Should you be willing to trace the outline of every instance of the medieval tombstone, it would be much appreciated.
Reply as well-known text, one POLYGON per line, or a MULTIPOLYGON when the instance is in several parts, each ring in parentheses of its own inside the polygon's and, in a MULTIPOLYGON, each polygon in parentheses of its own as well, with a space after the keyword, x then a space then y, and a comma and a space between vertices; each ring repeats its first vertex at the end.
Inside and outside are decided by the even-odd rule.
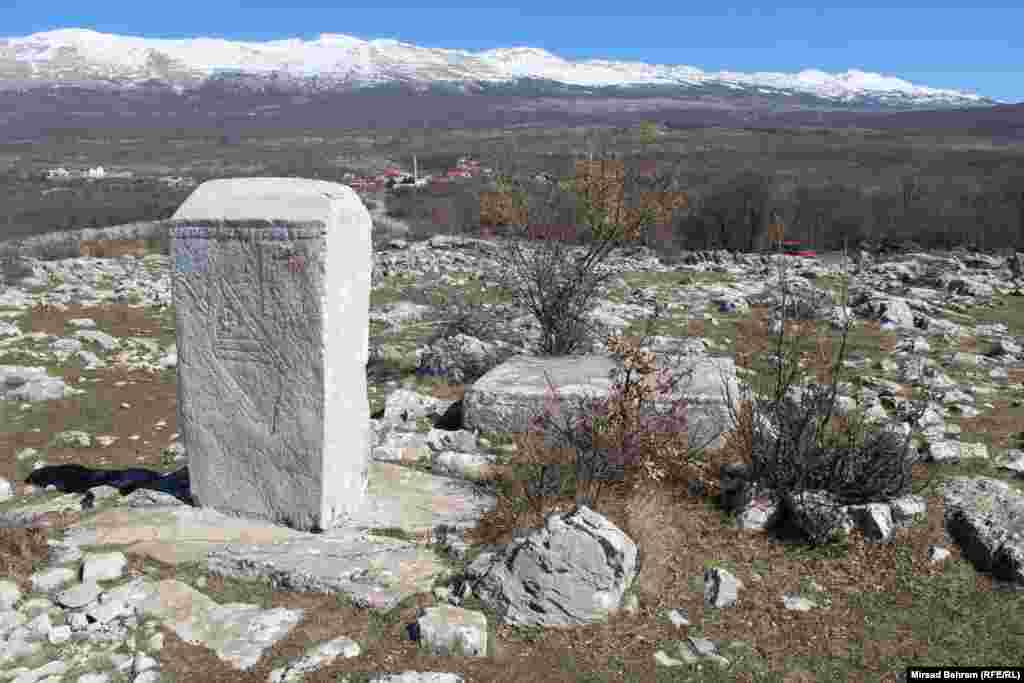
POLYGON ((344 522, 364 501, 372 443, 365 370, 367 360, 372 257, 371 216, 351 188, 331 182, 293 178, 212 179, 197 187, 166 225, 170 233, 178 359, 178 429, 188 456, 191 492, 198 505, 231 515, 254 517, 306 531, 325 530, 344 522))

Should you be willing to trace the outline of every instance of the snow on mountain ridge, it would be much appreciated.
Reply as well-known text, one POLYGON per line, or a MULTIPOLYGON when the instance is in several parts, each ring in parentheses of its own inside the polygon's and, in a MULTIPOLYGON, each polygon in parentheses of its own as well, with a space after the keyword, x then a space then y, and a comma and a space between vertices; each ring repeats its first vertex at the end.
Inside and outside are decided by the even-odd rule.
POLYGON ((69 28, 0 40, 0 68, 9 60, 29 66, 36 77, 65 77, 68 73, 99 74, 114 79, 165 77, 153 64, 165 60, 182 72, 201 79, 225 71, 254 73, 282 72, 298 76, 318 75, 376 81, 398 78, 425 81, 479 81, 502 82, 528 77, 581 86, 718 84, 732 89, 745 87, 803 92, 828 98, 849 99, 867 95, 972 101, 986 100, 980 96, 955 90, 924 87, 895 77, 853 69, 834 74, 811 68, 792 74, 773 72, 706 72, 696 67, 598 59, 570 61, 542 49, 524 46, 473 52, 453 49, 427 48, 393 39, 364 40, 347 34, 322 33, 314 40, 295 38, 263 42, 237 41, 208 37, 178 39, 144 38, 101 33, 90 29, 69 28))

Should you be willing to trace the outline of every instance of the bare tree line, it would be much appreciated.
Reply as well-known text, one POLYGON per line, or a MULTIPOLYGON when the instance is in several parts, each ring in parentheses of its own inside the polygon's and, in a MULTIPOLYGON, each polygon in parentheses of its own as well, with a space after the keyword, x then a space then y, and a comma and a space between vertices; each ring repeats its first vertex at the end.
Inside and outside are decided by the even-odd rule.
MULTIPOLYGON (((360 157, 403 159, 417 153, 422 173, 442 172, 462 156, 472 156, 508 179, 534 202, 549 202, 550 222, 572 221, 571 196, 550 204, 550 188, 534 179, 541 171, 571 179, 576 160, 618 159, 631 171, 625 196, 636 206, 652 187, 687 194, 687 207, 673 210, 669 223, 646 232, 644 242, 656 249, 756 251, 767 247, 766 230, 773 217, 785 223, 787 239, 800 240, 805 248, 826 251, 865 242, 913 242, 925 249, 947 249, 961 244, 987 250, 1020 248, 1024 235, 1024 157, 1015 150, 986 148, 983 140, 943 146, 929 139, 872 132, 814 132, 756 133, 740 130, 708 130, 662 133, 653 125, 634 130, 609 128, 472 132, 402 143, 387 135, 336 136, 331 143, 308 146, 291 140, 284 145, 201 146, 205 156, 197 160, 194 146, 169 146, 166 161, 172 168, 188 162, 195 180, 253 174, 299 176, 343 182, 346 170, 335 161, 342 152, 360 157)), ((191 190, 172 188, 145 177, 124 181, 66 183, 61 191, 40 176, 48 163, 18 164, 0 175, 4 198, 0 227, 10 236, 165 218, 191 190)), ((496 189, 490 179, 483 177, 386 199, 389 211, 421 232, 479 233, 481 195, 496 189)), ((139 148, 121 148, 122 163, 129 162, 129 150, 143 161, 165 156, 145 144, 139 148)), ((56 161, 72 151, 55 142, 43 157, 56 161)))
POLYGON ((961 178, 937 179, 906 175, 897 187, 868 189, 836 181, 813 185, 801 185, 781 192, 774 178, 755 171, 743 171, 692 200, 693 210, 678 219, 674 231, 684 249, 714 248, 750 251, 766 249, 765 232, 773 214, 786 224, 786 238, 800 241, 805 248, 826 251, 841 249, 845 239, 849 244, 913 242, 924 249, 948 249, 958 246, 976 247, 982 250, 1019 249, 1024 243, 1024 166, 1018 171, 1001 174, 985 183, 970 183, 961 178))

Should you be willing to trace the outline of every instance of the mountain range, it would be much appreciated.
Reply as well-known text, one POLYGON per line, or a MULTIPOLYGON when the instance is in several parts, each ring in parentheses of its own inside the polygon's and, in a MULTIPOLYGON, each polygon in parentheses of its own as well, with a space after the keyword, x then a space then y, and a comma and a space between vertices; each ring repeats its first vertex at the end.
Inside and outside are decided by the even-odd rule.
POLYGON ((417 124, 455 127, 614 123, 630 123, 639 117, 677 125, 821 125, 862 125, 863 121, 891 123, 890 114, 916 112, 925 116, 971 114, 1011 120, 1009 126, 998 124, 1013 137, 1021 133, 1019 108, 978 94, 916 85, 898 78, 852 69, 837 75, 809 69, 794 74, 772 73, 705 72, 697 67, 603 60, 569 61, 537 47, 513 47, 474 52, 418 46, 394 40, 364 40, 344 34, 322 34, 315 40, 290 39, 261 42, 232 41, 215 38, 163 39, 111 35, 78 27, 0 39, 0 138, 30 138, 60 129, 163 125, 231 127, 241 132, 258 124, 319 125, 331 113, 343 127, 399 127, 417 124), (395 108, 395 98, 416 97, 416 106, 395 108))
POLYGON ((422 47, 393 40, 365 40, 342 34, 322 34, 315 40, 288 39, 265 42, 242 42, 210 38, 158 39, 111 35, 75 27, 0 40, 0 80, 23 84, 89 83, 123 87, 163 84, 180 91, 218 80, 312 92, 341 91, 398 83, 422 92, 434 88, 482 94, 665 96, 753 95, 840 108, 941 108, 1000 104, 994 99, 954 90, 930 88, 888 76, 856 70, 838 74, 808 69, 795 74, 706 72, 691 66, 676 66, 604 60, 568 61, 542 49, 523 47, 503 48, 477 52, 422 47))

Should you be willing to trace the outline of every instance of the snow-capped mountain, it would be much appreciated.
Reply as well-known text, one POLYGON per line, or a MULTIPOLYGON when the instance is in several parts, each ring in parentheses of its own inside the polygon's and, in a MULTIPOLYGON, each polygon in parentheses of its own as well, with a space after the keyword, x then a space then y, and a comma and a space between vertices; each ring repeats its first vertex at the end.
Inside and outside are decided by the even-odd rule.
POLYGON ((936 109, 999 105, 999 101, 972 93, 925 87, 893 77, 851 69, 837 75, 809 69, 795 74, 706 72, 695 67, 601 60, 569 61, 542 49, 523 47, 503 48, 477 52, 422 47, 393 40, 365 40, 342 34, 323 34, 314 40, 291 39, 262 42, 230 41, 216 38, 154 39, 105 34, 85 29, 64 29, 0 40, 0 83, 8 87, 34 87, 58 84, 99 85, 118 88, 165 87, 179 92, 212 87, 289 90, 299 92, 330 92, 397 86, 418 91, 530 96, 679 97, 685 98, 754 99, 762 104, 814 108, 857 109, 936 109))

